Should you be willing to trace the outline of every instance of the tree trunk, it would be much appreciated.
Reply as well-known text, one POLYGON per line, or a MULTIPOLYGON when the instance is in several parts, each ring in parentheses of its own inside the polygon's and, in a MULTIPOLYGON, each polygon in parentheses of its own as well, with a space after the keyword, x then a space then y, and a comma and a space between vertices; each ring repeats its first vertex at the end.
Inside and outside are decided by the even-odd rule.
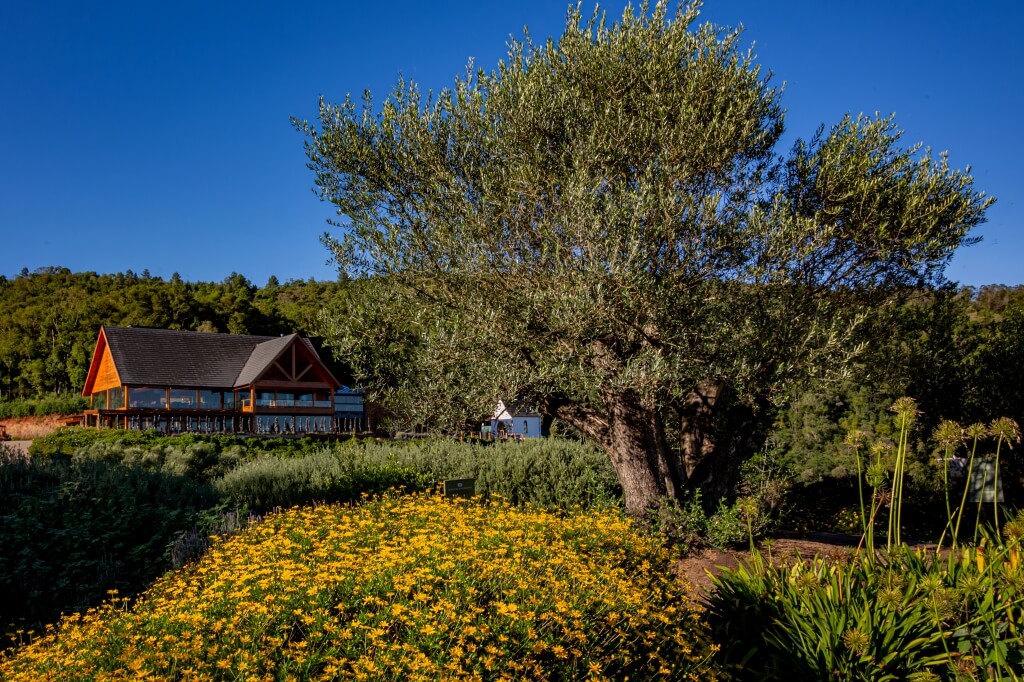
POLYGON ((600 413, 575 404, 562 403, 549 399, 542 407, 599 443, 607 454, 622 487, 627 514, 638 519, 663 497, 679 498, 683 491, 686 479, 679 458, 668 446, 661 417, 656 410, 644 406, 633 392, 614 392, 609 390, 601 392, 605 410, 600 413))
POLYGON ((697 384, 687 397, 681 413, 680 436, 680 449, 687 478, 692 477, 698 466, 716 449, 710 434, 714 409, 724 390, 724 383, 719 381, 705 380, 697 384))
POLYGON ((755 411, 748 405, 726 400, 724 383, 707 381, 699 384, 690 395, 681 416, 681 451, 689 485, 702 490, 705 500, 715 500, 734 494, 741 472, 741 465, 756 446, 753 439, 757 423, 755 411))

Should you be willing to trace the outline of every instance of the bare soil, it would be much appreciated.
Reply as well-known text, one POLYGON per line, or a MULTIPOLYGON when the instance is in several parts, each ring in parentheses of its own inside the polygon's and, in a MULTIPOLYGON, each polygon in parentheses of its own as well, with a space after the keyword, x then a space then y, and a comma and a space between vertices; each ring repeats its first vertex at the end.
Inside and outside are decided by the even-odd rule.
MULTIPOLYGON (((777 565, 788 565, 800 558, 822 557, 839 561, 853 555, 859 539, 855 537, 826 534, 817 534, 806 538, 780 538, 772 540, 769 545, 762 544, 758 548, 764 560, 769 561, 777 565)), ((749 562, 750 554, 749 549, 733 549, 727 550, 705 549, 679 560, 676 565, 676 571, 680 578, 691 585, 703 598, 708 595, 712 586, 712 576, 717 576, 725 569, 735 570, 742 563, 749 562)))
POLYGON ((70 415, 46 415, 42 416, 18 417, 0 419, 0 423, 5 425, 9 434, 14 441, 30 441, 35 438, 42 437, 63 426, 68 419, 70 415))

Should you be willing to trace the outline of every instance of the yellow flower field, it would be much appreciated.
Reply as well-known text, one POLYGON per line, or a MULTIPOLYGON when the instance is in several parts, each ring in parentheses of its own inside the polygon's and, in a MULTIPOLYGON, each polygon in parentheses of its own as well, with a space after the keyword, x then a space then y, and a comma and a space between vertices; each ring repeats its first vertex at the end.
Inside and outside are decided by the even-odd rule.
POLYGON ((289 509, 215 545, 201 561, 165 576, 131 605, 115 598, 99 610, 73 616, 32 643, 15 648, 0 662, 0 678, 15 680, 66 679, 287 680, 312 679, 415 680, 458 679, 714 679, 709 638, 699 609, 667 569, 667 558, 656 541, 638 534, 629 521, 614 511, 557 513, 502 504, 446 500, 437 496, 391 497, 354 507, 330 506, 289 509))

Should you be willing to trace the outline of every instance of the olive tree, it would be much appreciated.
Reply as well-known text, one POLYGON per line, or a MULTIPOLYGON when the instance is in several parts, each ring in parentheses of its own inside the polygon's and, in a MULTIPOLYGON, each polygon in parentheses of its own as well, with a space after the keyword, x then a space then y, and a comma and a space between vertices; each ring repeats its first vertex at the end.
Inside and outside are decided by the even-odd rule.
POLYGON ((537 44, 527 34, 491 72, 471 66, 448 90, 427 94, 402 79, 383 102, 320 102, 319 123, 299 122, 319 196, 337 206, 336 231, 324 237, 344 274, 360 283, 347 305, 327 314, 327 335, 387 402, 434 423, 488 414, 498 396, 522 398, 601 444, 619 476, 629 513, 637 514, 661 496, 679 496, 688 485, 728 482, 758 407, 780 399, 793 380, 839 373, 856 346, 849 341, 864 308, 913 287, 936 285, 954 249, 969 239, 990 201, 974 190, 972 178, 918 147, 904 147, 892 118, 849 116, 782 155, 777 149, 784 122, 780 90, 741 45, 739 31, 697 23, 698 7, 659 5, 626 10, 617 22, 570 8, 563 36, 537 44))

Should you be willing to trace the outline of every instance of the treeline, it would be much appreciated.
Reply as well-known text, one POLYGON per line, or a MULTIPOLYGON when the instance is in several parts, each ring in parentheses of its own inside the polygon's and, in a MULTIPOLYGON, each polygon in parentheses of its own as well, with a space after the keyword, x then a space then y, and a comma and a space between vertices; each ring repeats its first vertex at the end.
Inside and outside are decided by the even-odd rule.
POLYGON ((79 392, 83 386, 100 325, 141 326, 183 330, 268 335, 297 332, 308 336, 315 335, 315 323, 320 307, 329 304, 340 288, 337 282, 293 281, 282 284, 273 276, 260 288, 236 272, 221 282, 185 282, 176 274, 168 280, 130 271, 115 274, 75 273, 60 267, 47 267, 8 278, 0 275, 0 402, 79 392))

